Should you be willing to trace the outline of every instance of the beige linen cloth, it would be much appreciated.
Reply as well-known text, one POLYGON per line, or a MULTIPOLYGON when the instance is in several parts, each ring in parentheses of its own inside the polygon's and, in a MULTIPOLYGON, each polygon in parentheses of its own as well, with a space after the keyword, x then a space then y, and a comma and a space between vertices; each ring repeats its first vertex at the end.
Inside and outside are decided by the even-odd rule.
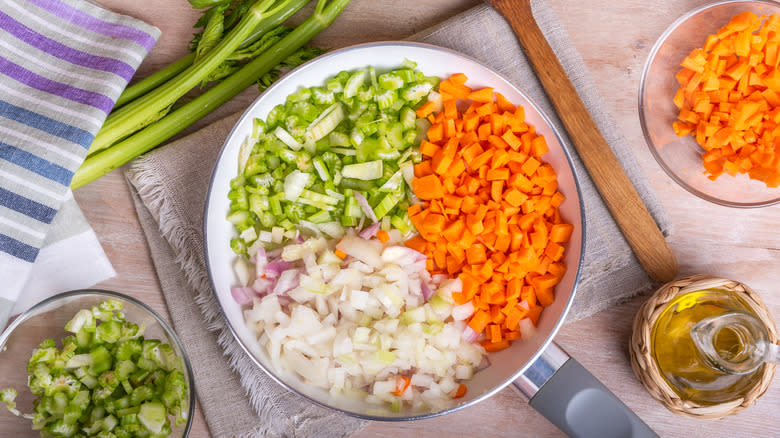
MULTIPOLYGON (((174 325, 185 345, 193 364, 198 397, 213 436, 306 436, 332 437, 349 435, 363 426, 365 422, 317 406, 279 386, 253 364, 227 330, 209 285, 202 252, 202 214, 209 180, 218 152, 238 115, 233 115, 137 160, 127 170, 126 176, 135 190, 136 205, 174 325)), ((636 261, 572 148, 568 147, 579 176, 586 213, 586 252, 580 285, 568 321, 582 318, 650 288, 653 284, 636 261)), ((564 131, 512 32, 504 20, 488 6, 478 6, 409 38, 454 49, 484 62, 509 78, 549 115, 560 132, 564 131), (469 39, 468 35, 480 35, 478 40, 469 39)), ((668 223, 659 204, 630 154, 630 150, 609 115, 583 63, 551 8, 542 0, 532 1, 536 19, 623 166, 663 231, 668 232, 668 223)))

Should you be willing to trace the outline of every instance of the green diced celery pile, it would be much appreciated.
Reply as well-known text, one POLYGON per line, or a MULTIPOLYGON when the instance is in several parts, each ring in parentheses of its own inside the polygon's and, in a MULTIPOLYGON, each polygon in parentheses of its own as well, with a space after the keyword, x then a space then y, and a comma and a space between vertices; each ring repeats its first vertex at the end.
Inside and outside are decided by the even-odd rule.
MULTIPOLYGON (((125 320, 121 302, 110 300, 88 309, 80 310, 64 328, 73 335, 63 338, 62 348, 58 349, 53 339, 46 339, 33 352, 27 365, 29 390, 37 397, 34 401, 34 414, 24 416, 32 419, 34 429, 49 437, 73 437, 94 436, 103 438, 166 437, 171 433, 171 416, 176 427, 186 423, 188 415, 187 387, 181 361, 171 346, 158 340, 143 338, 144 327, 125 320)), ((6 403, 12 412, 19 415, 14 402, 17 392, 13 389, 0 390, 0 402, 6 403)))
POLYGON ((406 212, 414 199, 408 184, 413 176, 413 164, 419 162, 421 157, 417 148, 427 129, 427 120, 417 118, 415 109, 428 99, 439 80, 415 70, 416 64, 407 60, 398 69, 380 73, 371 67, 354 71, 342 71, 319 86, 299 89, 270 111, 266 120, 255 119, 252 133, 241 148, 239 159, 239 175, 231 181, 229 221, 237 228, 239 235, 230 242, 236 254, 254 254, 258 248, 276 246, 296 235, 296 230, 339 239, 345 228, 382 220, 383 228, 395 227, 405 234, 413 229, 406 212), (365 197, 372 211, 368 216, 356 198, 356 192, 365 197))

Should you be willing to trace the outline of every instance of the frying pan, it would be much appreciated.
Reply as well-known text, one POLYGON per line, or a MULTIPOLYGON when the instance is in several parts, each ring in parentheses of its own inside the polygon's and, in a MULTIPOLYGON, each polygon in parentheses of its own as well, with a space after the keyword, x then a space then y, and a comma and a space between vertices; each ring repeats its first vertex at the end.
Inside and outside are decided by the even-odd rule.
POLYGON ((570 436, 616 437, 656 436, 645 424, 578 363, 552 342, 572 303, 579 278, 584 250, 585 220, 580 191, 571 158, 562 144, 561 136, 535 104, 507 79, 480 62, 454 51, 426 44, 405 42, 366 43, 333 51, 295 69, 269 88, 247 109, 228 136, 213 171, 204 214, 204 242, 205 258, 211 283, 222 313, 233 335, 252 360, 279 384, 323 406, 365 419, 390 421, 423 419, 460 410, 486 399, 510 384, 515 386, 529 399, 530 404, 570 436), (535 126, 538 133, 545 136, 550 152, 544 157, 557 171, 560 191, 567 197, 560 208, 563 219, 575 225, 573 235, 567 245, 564 261, 568 269, 560 284, 555 287, 556 300, 541 313, 535 337, 514 342, 510 348, 489 355, 491 366, 476 373, 468 383, 467 395, 449 409, 433 412, 402 411, 398 413, 379 411, 353 399, 332 397, 327 391, 303 382, 297 375, 274 369, 256 334, 244 324, 241 306, 233 300, 229 289, 237 283, 232 267, 235 257, 228 244, 235 231, 225 217, 229 210, 229 182, 237 175, 238 152, 251 129, 253 117, 265 118, 271 109, 300 87, 318 86, 340 71, 373 66, 379 71, 398 67, 406 58, 418 63, 418 69, 428 75, 443 77, 459 72, 466 73, 473 88, 492 87, 515 104, 524 106, 527 122, 535 126))

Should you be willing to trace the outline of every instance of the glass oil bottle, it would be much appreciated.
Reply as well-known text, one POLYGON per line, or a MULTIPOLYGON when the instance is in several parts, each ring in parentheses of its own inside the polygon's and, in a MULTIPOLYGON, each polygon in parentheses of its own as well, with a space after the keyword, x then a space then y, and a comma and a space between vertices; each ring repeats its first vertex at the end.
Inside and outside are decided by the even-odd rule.
POLYGON ((661 374, 681 399, 704 405, 714 405, 734 400, 744 395, 762 378, 765 362, 780 360, 780 346, 770 343, 767 329, 748 304, 738 293, 723 289, 706 289, 682 294, 674 298, 660 314, 652 329, 652 352, 661 374))

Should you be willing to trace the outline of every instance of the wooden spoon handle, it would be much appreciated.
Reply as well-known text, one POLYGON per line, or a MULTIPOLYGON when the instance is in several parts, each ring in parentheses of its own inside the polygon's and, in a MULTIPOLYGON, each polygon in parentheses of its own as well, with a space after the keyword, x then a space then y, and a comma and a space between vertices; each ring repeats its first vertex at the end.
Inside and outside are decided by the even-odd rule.
POLYGON ((608 208, 640 263, 652 279, 661 282, 669 282, 677 275, 677 261, 662 234, 591 116, 533 17, 529 1, 496 0, 488 2, 502 14, 512 27, 567 131, 577 151, 608 208))

